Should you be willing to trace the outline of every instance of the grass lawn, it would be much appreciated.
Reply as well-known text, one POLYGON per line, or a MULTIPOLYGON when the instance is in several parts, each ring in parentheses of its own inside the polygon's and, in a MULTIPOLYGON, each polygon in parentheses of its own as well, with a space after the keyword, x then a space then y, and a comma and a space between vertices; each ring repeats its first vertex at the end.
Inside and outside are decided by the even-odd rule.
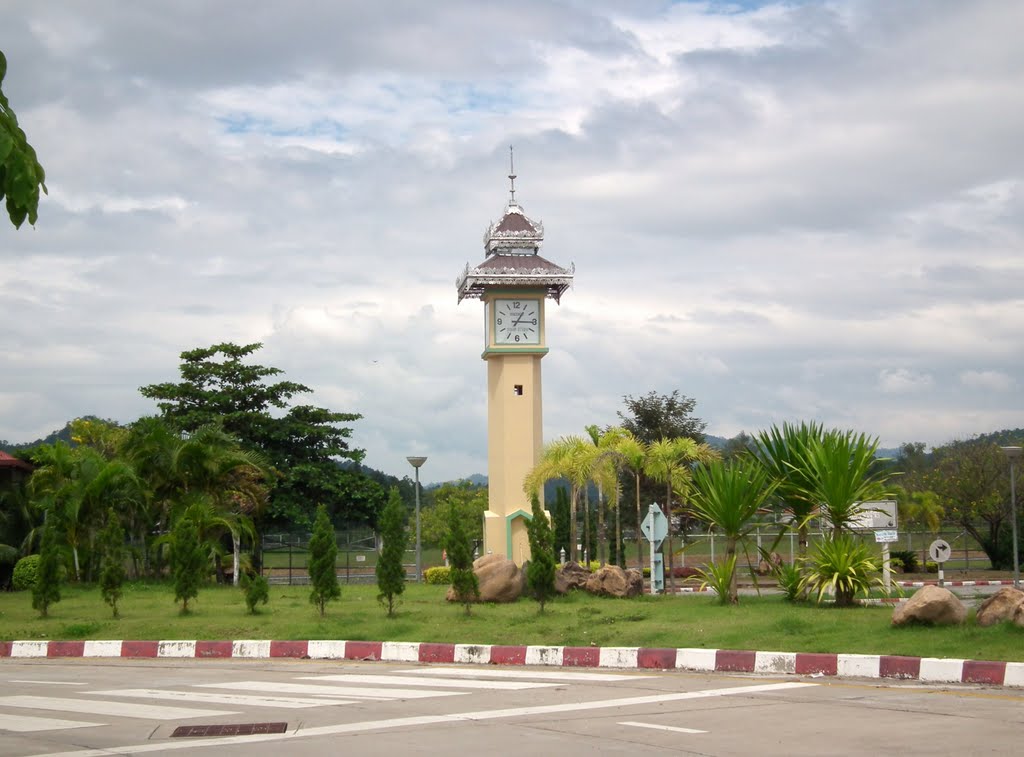
POLYGON ((445 587, 409 584, 395 618, 388 619, 376 599, 375 585, 345 585, 341 599, 330 604, 322 621, 310 603, 308 586, 272 586, 270 602, 254 616, 247 613, 240 589, 210 586, 202 589, 190 615, 181 616, 168 585, 138 583, 127 586, 121 605, 122 618, 114 620, 95 587, 64 586, 62 601, 50 607, 50 617, 42 620, 32 608, 30 592, 0 593, 0 640, 40 639, 322 639, 590 646, 693 647, 799 652, 835 652, 1024 661, 1024 629, 1006 625, 989 628, 976 627, 972 610, 966 625, 958 628, 890 628, 891 607, 838 608, 788 604, 780 597, 742 597, 739 607, 722 607, 707 596, 651 597, 623 600, 592 597, 580 592, 554 601, 541 616, 535 602, 525 599, 510 605, 476 605, 468 618, 460 607, 444 602, 445 587))

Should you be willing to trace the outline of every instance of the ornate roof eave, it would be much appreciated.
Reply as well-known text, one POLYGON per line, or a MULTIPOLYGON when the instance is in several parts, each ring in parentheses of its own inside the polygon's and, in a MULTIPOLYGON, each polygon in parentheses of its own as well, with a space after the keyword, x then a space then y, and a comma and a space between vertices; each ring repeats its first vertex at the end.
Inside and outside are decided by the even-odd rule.
POLYGON ((513 268, 499 269, 491 268, 483 269, 478 267, 472 268, 467 264, 463 273, 456 281, 459 303, 464 299, 480 299, 487 289, 498 287, 530 287, 546 289, 546 295, 559 303, 561 296, 572 286, 575 267, 574 263, 567 269, 560 269, 561 273, 546 269, 525 270, 513 268))

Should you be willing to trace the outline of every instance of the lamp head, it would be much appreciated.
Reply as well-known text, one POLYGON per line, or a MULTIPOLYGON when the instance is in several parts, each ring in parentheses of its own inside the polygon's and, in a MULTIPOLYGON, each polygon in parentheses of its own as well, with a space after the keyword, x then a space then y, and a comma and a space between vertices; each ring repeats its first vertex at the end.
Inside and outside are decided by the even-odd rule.
POLYGON ((422 456, 410 456, 406 459, 413 467, 417 469, 421 467, 426 461, 428 457, 422 456))
POLYGON ((1017 446, 1003 446, 999 448, 1007 458, 1011 462, 1019 461, 1024 453, 1024 448, 1017 446))

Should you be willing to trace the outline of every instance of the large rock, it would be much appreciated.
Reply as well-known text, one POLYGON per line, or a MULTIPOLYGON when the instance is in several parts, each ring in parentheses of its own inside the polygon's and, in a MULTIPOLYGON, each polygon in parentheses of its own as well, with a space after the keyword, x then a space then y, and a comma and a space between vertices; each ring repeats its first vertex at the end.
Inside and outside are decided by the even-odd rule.
POLYGON ((643 585, 642 576, 637 570, 625 571, 620 567, 615 565, 605 565, 589 576, 584 587, 587 592, 597 595, 623 598, 636 596, 642 593, 643 585))
POLYGON ((590 571, 586 568, 573 561, 569 561, 560 567, 556 573, 555 588, 557 593, 563 595, 574 589, 584 589, 590 576, 590 571))
POLYGON ((967 609, 960 599, 949 590, 941 587, 928 585, 921 588, 906 602, 896 607, 893 614, 892 625, 897 626, 915 623, 939 625, 961 625, 966 619, 967 609))
POLYGON ((1004 587, 986 599, 980 606, 977 612, 977 625, 984 627, 991 626, 1004 621, 1013 620, 1018 607, 1024 600, 1024 592, 1014 587, 1004 587))
POLYGON ((501 555, 490 554, 478 558, 473 564, 473 569, 478 578, 480 589, 480 601, 489 602, 514 602, 520 597, 523 588, 524 576, 519 567, 512 561, 501 555))

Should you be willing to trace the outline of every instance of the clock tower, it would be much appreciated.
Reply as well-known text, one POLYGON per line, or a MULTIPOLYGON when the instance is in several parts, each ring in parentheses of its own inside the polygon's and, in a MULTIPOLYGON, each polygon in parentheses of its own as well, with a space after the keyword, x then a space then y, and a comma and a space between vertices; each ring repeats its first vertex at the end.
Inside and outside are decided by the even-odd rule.
POLYGON ((468 265, 457 281, 458 299, 477 298, 484 302, 484 346, 482 357, 487 363, 488 429, 488 509, 484 516, 484 542, 482 554, 502 554, 521 566, 530 556, 526 524, 532 511, 523 487, 525 477, 539 460, 543 446, 541 360, 548 351, 545 326, 545 306, 548 299, 557 302, 573 282, 574 266, 563 268, 538 255, 543 241, 543 223, 529 219, 515 199, 514 171, 510 173, 510 200, 501 219, 489 226, 484 236, 485 260, 474 268, 468 265))

